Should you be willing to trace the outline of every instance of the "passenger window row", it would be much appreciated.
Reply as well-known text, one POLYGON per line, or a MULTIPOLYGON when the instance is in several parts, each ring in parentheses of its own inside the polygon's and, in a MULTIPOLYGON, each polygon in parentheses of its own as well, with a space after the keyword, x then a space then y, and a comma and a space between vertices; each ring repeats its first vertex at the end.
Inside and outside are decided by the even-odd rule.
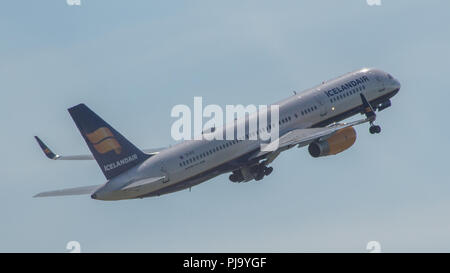
POLYGON ((306 109, 301 111, 301 115, 303 116, 313 112, 314 111, 318 109, 319 108, 315 105, 313 106, 312 106, 306 109))
MULTIPOLYGON (((210 150, 186 160, 179 163, 180 166, 184 166, 188 165, 213 154, 219 151, 232 146, 243 140, 232 140, 234 141, 227 142, 221 145, 219 145, 210 150)), ((354 94, 365 89, 364 84, 358 88, 353 89, 330 99, 330 102, 334 102, 342 99, 346 97, 354 94)), ((267 131, 268 133, 272 129, 272 125, 269 125, 266 127, 258 130, 258 132, 254 132, 245 135, 245 139, 248 139, 257 135, 263 131, 267 131)), ((302 116, 306 115, 318 110, 317 104, 312 106, 300 112, 302 116)), ((279 121, 279 125, 281 125, 289 122, 292 120, 291 115, 283 118, 279 121)), ((295 118, 298 118, 300 116, 296 113, 294 113, 295 118)))
MULTIPOLYGON (((195 162, 208 156, 212 155, 212 154, 236 144, 243 140, 234 140, 230 142, 227 142, 201 154, 193 157, 189 159, 183 161, 178 164, 181 166, 185 166, 195 162)), ((260 133, 264 131, 270 133, 272 127, 275 127, 275 125, 268 125, 267 127, 259 129, 256 133, 256 131, 245 135, 245 139, 249 139, 256 136, 260 133)), ((302 116, 309 114, 317 110, 318 110, 317 104, 312 106, 300 112, 302 116)), ((288 116, 283 118, 279 121, 279 125, 281 125, 289 122, 292 120, 291 116, 288 116)), ((294 115, 296 119, 300 116, 296 112, 294 115)))
POLYGON ((290 121, 291 121, 291 116, 286 116, 288 117, 283 118, 279 121, 279 125, 286 123, 290 121))
POLYGON ((212 155, 212 154, 236 144, 242 140, 233 140, 217 146, 213 148, 198 155, 194 156, 191 158, 183 161, 179 163, 179 166, 185 166, 189 164, 205 158, 208 156, 212 155))
MULTIPOLYGON (((208 151, 204 152, 201 154, 185 160, 179 163, 180 167, 188 165, 202 159, 215 153, 219 151, 227 148, 232 146, 243 140, 233 140, 220 145, 219 145, 208 151)), ((245 139, 250 139, 250 137, 252 137, 256 136, 262 132, 266 132, 270 133, 272 127, 276 127, 274 123, 273 126, 269 124, 269 125, 254 132, 245 135, 245 139)), ((283 118, 279 123, 280 125, 288 122, 292 119, 290 116, 283 118)), ((182 159, 182 157, 179 158, 182 159)))
POLYGON ((340 100, 352 95, 356 94, 356 93, 361 91, 365 89, 365 86, 363 85, 358 88, 353 89, 342 94, 336 96, 330 99, 331 104, 332 103, 336 101, 340 100))

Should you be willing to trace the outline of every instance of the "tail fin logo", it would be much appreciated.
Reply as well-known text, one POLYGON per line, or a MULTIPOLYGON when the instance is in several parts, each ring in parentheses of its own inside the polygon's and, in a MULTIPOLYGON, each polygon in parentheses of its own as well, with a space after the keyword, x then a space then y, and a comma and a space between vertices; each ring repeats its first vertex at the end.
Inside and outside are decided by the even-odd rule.
POLYGON ((114 136, 110 130, 106 127, 101 127, 93 132, 85 135, 93 146, 96 151, 101 154, 104 154, 108 152, 113 151, 117 154, 120 154, 122 151, 122 147, 114 137, 114 136))

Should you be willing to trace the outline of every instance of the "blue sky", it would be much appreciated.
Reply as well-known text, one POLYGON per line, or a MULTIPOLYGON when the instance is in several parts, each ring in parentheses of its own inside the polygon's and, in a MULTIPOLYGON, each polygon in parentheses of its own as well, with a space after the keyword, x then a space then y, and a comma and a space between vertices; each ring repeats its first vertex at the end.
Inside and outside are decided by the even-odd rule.
POLYGON ((81 0, 82 6, 68 6, 64 0, 50 1, 5 1, 0 11, 0 111, 3 151, 0 163, 3 178, 0 184, 0 251, 65 252, 66 243, 73 240, 79 241, 83 252, 212 252, 367 252, 366 245, 371 240, 379 241, 384 252, 450 251, 450 184, 447 166, 449 148, 447 118, 449 96, 447 75, 450 58, 449 16, 450 1, 383 0, 381 6, 369 7, 364 0, 279 1, 249 0, 205 1, 107 1, 81 0), (166 146, 174 143, 170 136, 170 128, 175 119, 170 117, 170 111, 175 104, 193 105, 193 96, 202 96, 204 104, 269 104, 322 82, 361 67, 376 67, 389 72, 402 82, 402 90, 392 101, 394 106, 378 114, 378 122, 383 128, 383 134, 372 136, 365 125, 359 126, 357 142, 352 148, 336 156, 316 159, 310 157, 306 149, 293 149, 283 154, 274 162, 272 175, 257 183, 234 184, 224 175, 186 191, 155 198, 115 202, 94 201, 87 196, 62 198, 34 199, 33 194, 46 190, 103 183, 105 179, 95 162, 54 162, 46 159, 32 137, 39 134, 56 152, 67 154, 89 153, 66 109, 83 101, 138 146, 144 148, 166 146))

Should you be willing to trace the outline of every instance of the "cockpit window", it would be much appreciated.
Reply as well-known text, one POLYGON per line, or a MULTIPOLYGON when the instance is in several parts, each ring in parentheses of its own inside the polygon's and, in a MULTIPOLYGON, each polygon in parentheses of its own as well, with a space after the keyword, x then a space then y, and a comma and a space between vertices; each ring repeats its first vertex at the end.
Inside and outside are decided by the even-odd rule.
POLYGON ((389 79, 393 79, 393 77, 389 74, 387 74, 387 75, 389 79))

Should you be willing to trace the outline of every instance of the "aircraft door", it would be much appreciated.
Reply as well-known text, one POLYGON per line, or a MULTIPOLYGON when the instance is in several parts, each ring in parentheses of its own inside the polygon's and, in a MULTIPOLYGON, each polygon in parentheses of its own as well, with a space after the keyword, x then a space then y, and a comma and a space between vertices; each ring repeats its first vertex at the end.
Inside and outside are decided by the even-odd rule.
POLYGON ((167 162, 165 160, 161 160, 159 164, 159 169, 161 173, 161 174, 165 176, 165 178, 163 182, 163 183, 167 183, 169 180, 169 173, 167 169, 167 162))
POLYGON ((317 93, 315 99, 317 101, 319 109, 319 112, 321 117, 325 117, 328 113, 328 111, 327 107, 325 94, 322 92, 321 91, 320 87, 317 91, 317 93))

